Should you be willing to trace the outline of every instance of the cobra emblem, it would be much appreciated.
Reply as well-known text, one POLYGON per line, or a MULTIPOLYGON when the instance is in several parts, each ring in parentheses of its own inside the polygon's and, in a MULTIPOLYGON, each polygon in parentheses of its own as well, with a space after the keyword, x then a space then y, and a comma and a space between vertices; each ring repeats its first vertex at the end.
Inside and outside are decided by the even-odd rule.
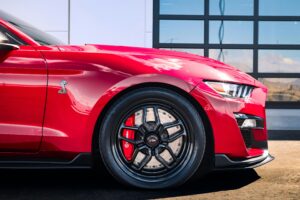
POLYGON ((67 92, 66 85, 69 83, 65 80, 62 80, 60 83, 61 89, 57 92, 60 94, 66 94, 67 92))

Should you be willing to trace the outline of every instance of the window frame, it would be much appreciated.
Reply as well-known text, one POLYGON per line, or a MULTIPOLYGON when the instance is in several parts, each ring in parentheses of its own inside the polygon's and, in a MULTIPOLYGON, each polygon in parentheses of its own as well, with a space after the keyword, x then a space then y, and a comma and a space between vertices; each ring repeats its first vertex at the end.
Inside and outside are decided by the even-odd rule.
MULTIPOLYGON (((300 73, 259 73, 258 68, 258 50, 300 50, 300 45, 290 44, 285 45, 283 44, 259 44, 259 21, 300 21, 300 16, 259 16, 259 0, 253 0, 254 5, 253 6, 253 15, 249 16, 227 15, 209 15, 209 0, 204 0, 204 15, 168 15, 160 14, 160 0, 153 0, 153 48, 175 48, 200 49, 204 49, 204 56, 209 57, 209 49, 253 49, 253 72, 248 74, 252 76, 256 79, 263 78, 300 78, 300 73), (171 43, 171 44, 159 42, 159 20, 204 20, 204 44, 179 43, 171 43), (236 21, 253 21, 253 44, 209 44, 209 23, 211 20, 236 21)), ((267 108, 282 108, 291 109, 300 108, 300 102, 267 102, 266 105, 267 108)))
POLYGON ((3 32, 5 36, 8 37, 9 41, 11 41, 7 44, 12 44, 22 46, 29 45, 21 39, 6 28, 0 24, 0 31, 2 34, 3 32), (9 34, 12 38, 13 38, 14 42, 10 40, 13 40, 7 36, 5 33, 9 34))

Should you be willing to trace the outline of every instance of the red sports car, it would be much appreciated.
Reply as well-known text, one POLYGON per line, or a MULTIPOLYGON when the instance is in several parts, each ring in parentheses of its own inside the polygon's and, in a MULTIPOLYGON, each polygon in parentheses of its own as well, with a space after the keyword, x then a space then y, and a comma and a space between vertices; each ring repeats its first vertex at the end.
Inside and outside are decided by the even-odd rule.
POLYGON ((126 184, 144 188, 163 188, 177 186, 198 175, 205 173, 209 170, 226 169, 253 168, 268 162, 274 158, 268 154, 265 108, 267 88, 252 77, 232 67, 211 59, 189 54, 163 50, 127 47, 97 45, 73 46, 65 45, 28 24, 1 11, 0 18, 0 168, 84 168, 104 165, 116 179, 126 184))

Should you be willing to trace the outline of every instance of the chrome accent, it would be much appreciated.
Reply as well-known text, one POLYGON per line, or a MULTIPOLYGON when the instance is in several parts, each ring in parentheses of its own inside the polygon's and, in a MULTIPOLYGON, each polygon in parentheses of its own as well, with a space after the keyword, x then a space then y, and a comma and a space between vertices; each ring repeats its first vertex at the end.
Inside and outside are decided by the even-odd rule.
POLYGON ((236 97, 240 97, 242 92, 243 86, 240 85, 238 88, 238 93, 236 97))
POLYGON ((248 85, 247 87, 246 85, 242 96, 245 97, 246 97, 248 89, 248 85))
POLYGON ((61 89, 57 92, 60 94, 66 94, 67 92, 66 85, 69 83, 65 80, 62 80, 60 83, 61 89))

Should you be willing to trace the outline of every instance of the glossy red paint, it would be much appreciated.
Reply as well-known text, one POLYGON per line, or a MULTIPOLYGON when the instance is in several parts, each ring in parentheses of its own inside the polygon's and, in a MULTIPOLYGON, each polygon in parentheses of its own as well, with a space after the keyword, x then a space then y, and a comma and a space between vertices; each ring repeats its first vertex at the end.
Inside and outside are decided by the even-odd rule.
MULTIPOLYGON (((122 147, 123 153, 125 157, 128 161, 132 160, 132 156, 134 151, 134 145, 126 141, 122 141, 122 147)), ((135 132, 134 130, 124 129, 122 135, 124 137, 128 139, 134 140, 135 136, 135 132)), ((134 126, 135 122, 135 116, 133 115, 128 118, 125 123, 126 126, 130 127, 134 126)))
MULTIPOLYGON (((0 20, 0 25, 5 27, 28 43, 28 46, 21 46, 20 50, 14 51, 4 57, 0 65, 0 148, 1 152, 10 151, 22 152, 27 151, 36 152, 39 156, 62 157, 73 157, 79 153, 91 152, 93 136, 98 119, 106 106, 119 94, 134 86, 148 84, 158 84, 175 87, 194 98, 203 109, 212 127, 215 153, 221 153, 232 157, 247 158, 263 154, 263 149, 247 149, 245 145, 234 115, 236 112, 254 115, 265 119, 265 102, 267 89, 260 83, 248 75, 232 67, 211 59, 189 54, 169 51, 141 48, 96 45, 74 46, 41 46, 9 24, 0 20), (212 80, 251 85, 255 87, 251 97, 244 99, 231 99, 222 97, 205 84, 202 80, 212 80), (67 81, 67 94, 59 94, 60 84, 62 80, 67 81)), ((266 134, 266 128, 263 128, 264 134, 266 134)))
POLYGON ((14 51, 7 55, 5 60, 0 63, 0 126, 0 152, 11 151, 38 151, 41 142, 44 111, 46 100, 47 74, 46 63, 40 52, 36 51, 32 46, 22 46, 18 51, 14 51))
POLYGON ((252 131, 254 139, 254 140, 259 141, 266 141, 268 138, 268 136, 265 130, 263 129, 253 129, 252 131))

